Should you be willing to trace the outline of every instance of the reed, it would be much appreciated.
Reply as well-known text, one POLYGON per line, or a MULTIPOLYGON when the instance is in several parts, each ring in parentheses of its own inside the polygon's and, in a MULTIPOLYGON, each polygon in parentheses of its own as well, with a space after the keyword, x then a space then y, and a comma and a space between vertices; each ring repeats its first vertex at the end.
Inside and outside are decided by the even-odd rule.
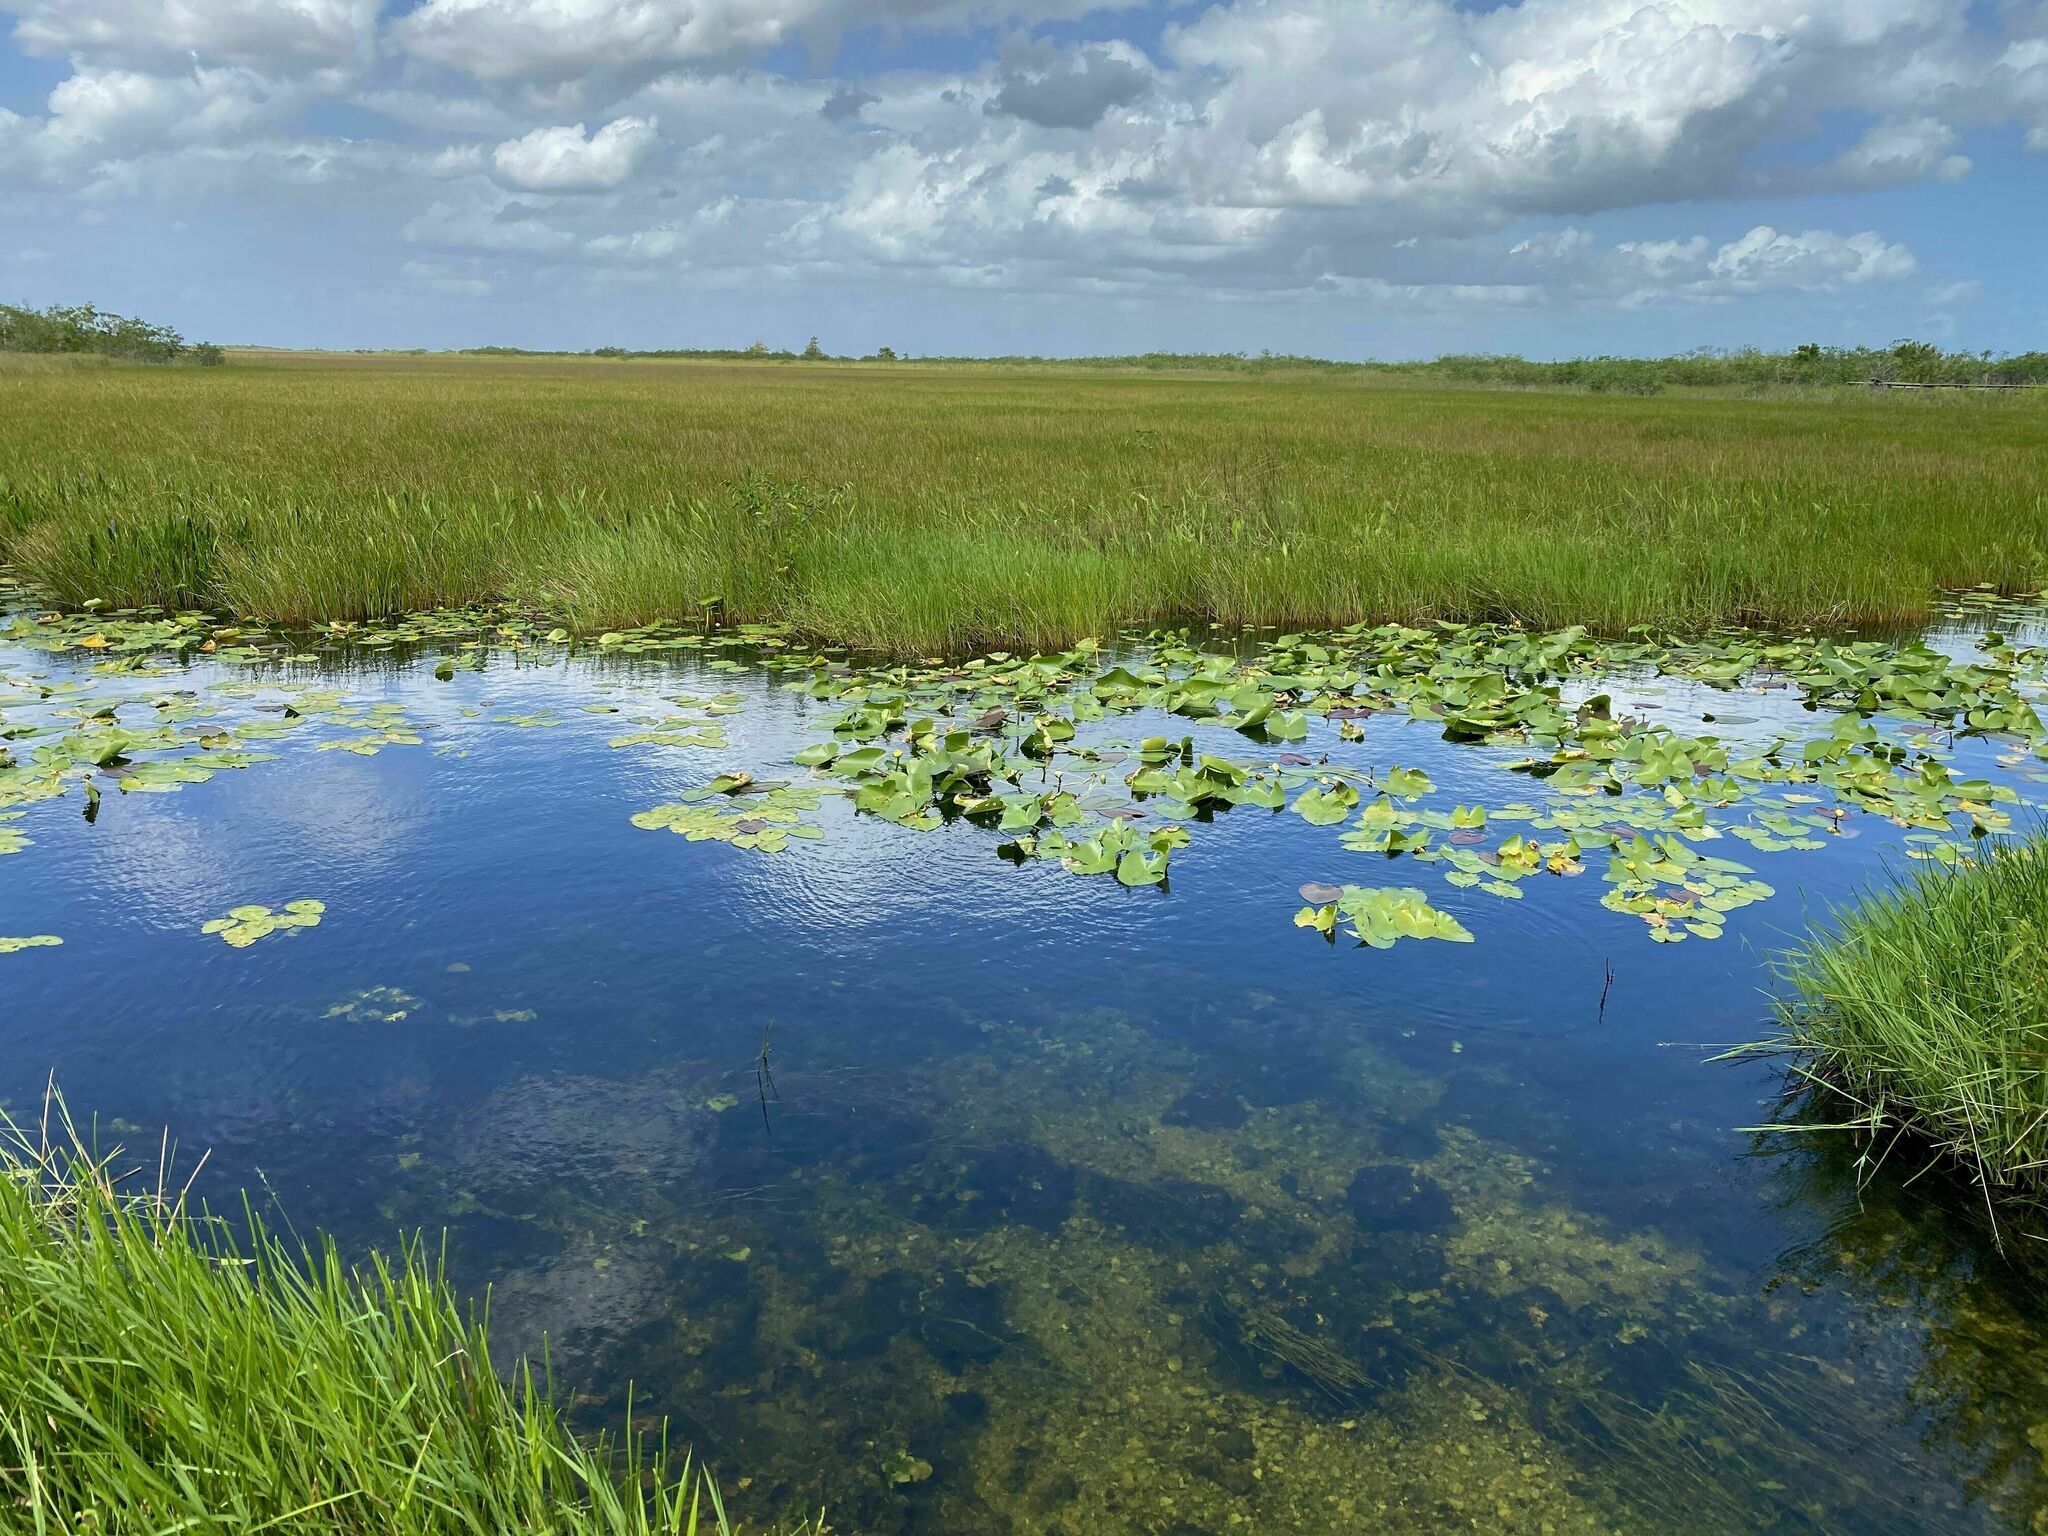
POLYGON ((1734 619, 1788 627, 1917 621, 1937 589, 1988 583, 2013 591, 2048 586, 2048 391, 1983 397, 1820 390, 1756 399, 1703 390, 1650 397, 1399 383, 1347 372, 1169 373, 1072 368, 238 354, 224 369, 101 367, 0 373, 0 556, 59 603, 181 604, 308 623, 495 598, 530 604, 592 629, 697 617, 710 596, 735 620, 784 620, 820 639, 923 655, 990 646, 1058 646, 1121 626, 1192 620, 1301 626, 1398 619, 1695 626, 1734 619))
POLYGON ((298 1536, 433 1536, 480 1532, 558 1536, 679 1536, 732 1531, 715 1486, 659 1432, 585 1442, 570 1432, 532 1368, 520 1364, 508 1383, 492 1370, 484 1322, 465 1317, 439 1263, 416 1241, 354 1267, 328 1243, 312 1251, 280 1242, 252 1210, 236 1225, 193 1210, 160 1171, 135 1189, 119 1163, 92 1155, 55 1102, 38 1127, 0 1122, 0 1528, 21 1533, 128 1532, 294 1533, 298 1536))
POLYGON ((1781 1011, 1786 1044, 1796 1052, 1799 1073, 1855 1106, 1855 1128, 1867 1133, 1865 1161, 1881 1162, 1902 1134, 1968 1166, 1989 1196, 2014 1196, 2037 1202, 2048 1186, 2048 840, 2038 833, 2029 840, 1990 846, 1976 861, 1952 869, 1932 868, 1839 914, 1835 932, 1813 940, 1781 961, 1789 992, 1781 1011))

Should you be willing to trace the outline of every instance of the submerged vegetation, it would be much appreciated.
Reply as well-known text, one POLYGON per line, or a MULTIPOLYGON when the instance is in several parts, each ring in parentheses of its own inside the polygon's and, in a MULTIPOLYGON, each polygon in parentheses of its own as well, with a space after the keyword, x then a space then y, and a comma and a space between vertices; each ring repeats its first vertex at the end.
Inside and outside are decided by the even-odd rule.
POLYGON ((2030 591, 2048 582, 2048 395, 1899 397, 1852 389, 1767 399, 1513 392, 1280 370, 1259 376, 538 359, 249 356, 221 374, 106 368, 0 380, 0 555, 60 604, 156 605, 299 622, 349 621, 503 599, 590 634, 660 620, 783 623, 802 636, 916 657, 992 647, 1058 648, 1132 624, 1214 622, 1304 628, 1393 620, 1502 620, 1615 634, 1638 622, 1691 627, 1736 619, 1788 627, 1922 620, 1934 591, 1983 583, 2030 591))
MULTIPOLYGON (((1533 998, 1596 979, 1573 962, 1613 954, 1644 1026, 1671 1025, 1670 994, 1716 974, 1750 1007, 1739 948, 1622 954, 1619 944, 1759 933, 1777 866, 1827 876, 1860 828, 1935 861, 1967 859, 2042 771, 2044 651, 2023 610, 1981 590, 1946 599, 1944 633, 1921 640, 1435 624, 1271 633, 1186 628, 950 661, 880 662, 719 616, 580 636, 538 613, 487 607, 306 631, 185 613, 57 612, 16 589, 0 619, 0 848, 35 866, 5 897, 9 933, 70 932, 74 944, 1 959, 7 982, 67 1030, 90 929, 109 843, 174 824, 205 838, 221 876, 153 941, 152 964, 194 964, 207 1003, 166 1009, 179 1052, 230 1117, 274 1089, 279 1110, 228 1157, 286 1159, 349 1242, 445 1225, 458 1286, 491 1284, 492 1338, 594 1386, 575 1422, 644 1425, 650 1409, 725 1469, 736 1510, 785 1521, 817 1508, 875 1535, 1492 1529, 1570 1532, 2021 1531, 2041 1500, 2048 1391, 2025 1363, 2038 1322, 1985 1280, 1855 1318, 1821 1285, 1757 1286, 1757 1255, 1713 1224, 1844 1244, 1845 1178, 1766 1229, 1730 1154, 1751 1089, 1683 1063, 1640 1099, 1631 1051, 1671 1059, 1616 1019, 1576 1041, 1565 1012, 1533 998), (351 787, 439 797, 442 808, 364 863, 276 857, 289 805, 332 819, 351 787), (306 1168, 366 1139, 376 1159, 338 1195, 306 1168), (1589 1078, 1612 1089, 1595 1115, 1530 1088, 1589 1078), (1005 889, 940 866, 1003 856, 1005 889)), ((188 1306, 183 1270, 151 1257, 101 1333, 188 1306)), ((470 1466, 434 1439, 418 1475, 387 1432, 384 1500, 470 1466)), ((439 1361, 462 1387, 482 1349, 443 1330, 396 1377, 439 1361)), ((193 1458, 216 1468, 245 1442, 219 1394, 193 1458)), ((1892 1246, 1868 1260, 1895 1292, 1927 1278, 1928 1261, 1892 1246)), ((578 1511, 606 1486, 595 1456, 557 1484, 578 1511)), ((496 1513, 483 1529, 634 1529, 496 1513)), ((379 1275, 335 1305, 361 1339, 379 1275)), ((268 1259, 209 1281, 266 1295, 268 1259)), ((330 1536, 347 1503, 278 1526, 330 1536)), ((260 1392, 250 1434, 293 1432, 260 1392)), ((60 1413, 37 1456, 83 1444, 60 1413)), ((168 1374, 134 1399, 155 1413, 180 1387, 168 1374)), ((376 1392, 360 1410, 376 1432, 399 1412, 376 1392)))
POLYGON ((314 1253, 288 1247, 246 1210, 242 1230, 190 1208, 159 1167, 146 1187, 128 1188, 120 1163, 91 1155, 58 1108, 58 1126, 22 1127, 0 1120, 0 1526, 20 1532, 273 1531, 309 1536, 546 1532, 562 1536, 674 1536, 729 1528, 717 1490, 662 1434, 632 1430, 623 1444, 576 1439, 528 1364, 519 1366, 509 1387, 493 1372, 484 1323, 466 1318, 442 1269, 417 1241, 359 1268, 345 1264, 331 1244, 314 1253))
POLYGON ((1868 1135, 1866 1158, 1875 1163, 1894 1155, 1901 1135, 1963 1162, 1990 1195, 2015 1196, 2037 1203, 2048 1190, 2048 841, 2038 834, 2024 841, 1992 844, 1976 859, 1926 871, 1896 889, 1872 894, 1840 918, 1839 929, 1791 955, 1783 967, 1794 997, 1784 1008, 1785 1045, 1797 1053, 1803 1076, 1854 1106, 1868 1135))

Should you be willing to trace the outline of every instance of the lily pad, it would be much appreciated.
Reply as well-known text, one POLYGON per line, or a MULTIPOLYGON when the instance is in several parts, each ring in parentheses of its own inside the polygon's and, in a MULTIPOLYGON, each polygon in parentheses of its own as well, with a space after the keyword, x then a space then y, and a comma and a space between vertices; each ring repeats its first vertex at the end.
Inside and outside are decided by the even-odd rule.
POLYGON ((317 927, 326 909, 325 904, 317 900, 303 899, 290 902, 279 912, 263 905, 245 905, 234 908, 224 917, 209 920, 202 927, 202 933, 220 936, 231 947, 245 948, 276 932, 317 927))

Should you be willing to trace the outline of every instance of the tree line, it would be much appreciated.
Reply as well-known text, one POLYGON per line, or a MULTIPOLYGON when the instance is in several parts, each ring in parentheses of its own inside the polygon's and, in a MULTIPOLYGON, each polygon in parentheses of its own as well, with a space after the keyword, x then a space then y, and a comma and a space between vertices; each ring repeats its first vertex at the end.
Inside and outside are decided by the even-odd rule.
POLYGON ((2013 354, 1947 349, 1907 338, 1882 347, 1807 344, 1785 351, 1703 348, 1664 357, 1602 355, 1539 361, 1510 354, 1447 354, 1430 360, 1344 361, 1275 352, 1186 353, 1165 351, 1091 357, 926 355, 912 358, 885 346, 864 357, 830 354, 813 338, 801 352, 756 343, 746 348, 634 348, 607 346, 576 352, 494 346, 464 349, 467 356, 580 356, 619 359, 757 360, 779 362, 916 362, 928 364, 1241 373, 1304 372, 1371 374, 1499 385, 1580 387, 1597 392, 1654 393, 1668 386, 1719 386, 1911 384, 1998 386, 2048 385, 2048 350, 2013 354))
POLYGON ((186 361, 209 367, 224 362, 222 349, 210 343, 190 343, 174 329, 86 305, 69 306, 55 305, 39 310, 0 304, 0 351, 52 354, 91 354, 136 361, 159 362, 186 361))

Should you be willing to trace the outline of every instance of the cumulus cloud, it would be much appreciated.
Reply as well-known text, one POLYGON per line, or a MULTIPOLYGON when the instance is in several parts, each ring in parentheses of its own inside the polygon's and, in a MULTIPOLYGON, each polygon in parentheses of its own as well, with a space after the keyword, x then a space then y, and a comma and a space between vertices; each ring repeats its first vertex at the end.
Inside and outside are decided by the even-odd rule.
POLYGON ((487 81, 571 82, 594 73, 630 72, 639 67, 651 74, 676 65, 701 63, 776 47, 821 7, 814 3, 775 3, 771 0, 428 0, 392 26, 397 45, 417 57, 487 81))
POLYGON ((1918 262, 1905 246, 1868 231, 1846 236, 1826 229, 1787 233, 1761 224, 1738 237, 1717 244, 1701 233, 1682 238, 1626 241, 1603 247, 1584 230, 1569 227, 1528 237, 1507 248, 1504 270, 1538 268, 1552 302, 1615 304, 1633 308, 1733 301, 1743 297, 1772 293, 1826 294, 1862 285, 1895 282, 1915 273, 1918 262))
POLYGON ((231 65, 273 73, 288 73, 357 65, 368 62, 379 0, 30 0, 22 10, 13 38, 24 52, 136 69, 231 65))
POLYGON ((1545 232, 1525 238, 1510 248, 1509 255, 1531 263, 1553 265, 1571 261, 1592 246, 1594 237, 1587 231, 1573 227, 1566 227, 1558 230, 1545 232))
POLYGON ((1015 39, 1003 50, 1000 87, 985 109, 992 114, 1006 114, 1043 127, 1086 129, 1098 123, 1111 109, 1138 101, 1150 88, 1150 70, 1143 58, 1124 45, 1088 45, 1066 50, 1046 42, 1015 39))
POLYGON ((863 26, 956 25, 963 22, 1055 18, 1101 10, 1101 0, 427 0, 389 29, 398 46, 411 55, 488 82, 576 86, 592 81, 641 82, 678 67, 715 65, 761 55, 792 41, 822 41, 863 26))
POLYGON ((1917 264, 1910 251, 1869 231, 1845 237, 1828 231, 1809 230, 1796 235, 1783 233, 1762 224, 1718 251, 1707 267, 1710 275, 1744 291, 1774 286, 1824 290, 1844 283, 1855 284, 1910 276, 1917 264))
POLYGON ((621 117, 586 135, 584 124, 541 128, 498 145, 491 158, 498 178, 509 186, 527 190, 561 192, 587 192, 614 189, 627 181, 659 140, 656 124, 650 117, 621 117))
POLYGON ((1909 118, 1886 118, 1871 125, 1856 145, 1837 158, 1831 165, 1837 181, 1856 186, 1888 186, 1915 182, 1932 175, 1949 184, 1963 179, 1973 167, 1968 157, 1951 153, 1958 136, 1947 124, 1929 115, 1909 118))
POLYGON ((433 290, 427 271, 502 294, 521 270, 583 266, 621 280, 687 270, 696 280, 881 284, 1412 307, 1737 301, 1756 294, 1864 292, 1914 271, 1913 228, 1837 235, 1865 221, 1810 200, 1920 185, 1928 197, 1974 173, 1966 150, 1991 126, 2048 149, 2048 18, 2037 5, 1917 0, 1529 0, 1485 9, 1446 0, 1214 0, 1173 9, 1142 47, 1112 38, 1118 13, 1094 0, 423 0, 407 8, 371 0, 0 0, 19 49, 72 62, 45 104, 0 112, 0 181, 77 193, 262 199, 271 187, 342 189, 357 236, 394 242, 386 270, 433 290), (833 73, 837 36, 873 27, 896 33, 949 29, 945 66, 833 73), (1049 41, 1040 23, 1086 12, 1092 41, 1049 41), (1668 213, 1631 242, 1631 209, 1690 209, 1676 239, 1668 213), (807 67, 784 72, 794 43, 807 67))

